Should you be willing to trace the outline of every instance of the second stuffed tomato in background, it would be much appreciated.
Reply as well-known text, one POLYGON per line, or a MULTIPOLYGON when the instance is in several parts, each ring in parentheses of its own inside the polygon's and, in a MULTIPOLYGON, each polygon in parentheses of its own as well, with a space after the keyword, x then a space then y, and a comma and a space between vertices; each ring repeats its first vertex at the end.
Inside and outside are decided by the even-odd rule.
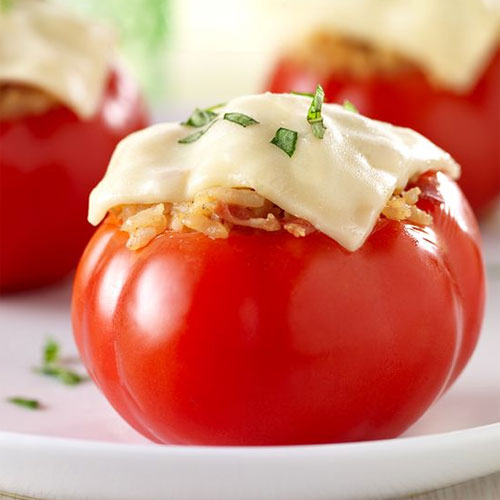
POLYGON ((485 212, 500 191, 500 52, 498 43, 500 28, 500 7, 478 0, 391 0, 387 2, 376 0, 316 1, 316 10, 293 1, 289 6, 290 15, 296 15, 304 29, 299 29, 278 62, 270 79, 269 87, 272 92, 311 91, 319 80, 332 102, 352 101, 366 116, 415 129, 450 153, 463 167, 459 183, 476 213, 485 212), (307 22, 310 12, 322 11, 321 17, 307 22))
POLYGON ((108 32, 100 26, 89 23, 51 3, 29 0, 24 2, 15 2, 0 16, 0 291, 14 291, 47 284, 60 279, 74 267, 91 233, 91 228, 85 221, 88 193, 103 174, 115 145, 125 136, 147 124, 147 114, 137 86, 128 74, 114 61, 113 42, 108 32))

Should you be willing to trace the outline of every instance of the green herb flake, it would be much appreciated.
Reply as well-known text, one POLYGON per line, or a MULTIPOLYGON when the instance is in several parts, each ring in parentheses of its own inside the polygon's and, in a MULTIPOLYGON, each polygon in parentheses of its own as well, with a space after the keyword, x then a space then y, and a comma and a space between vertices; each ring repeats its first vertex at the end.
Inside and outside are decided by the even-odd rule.
POLYGON ((359 112, 357 108, 353 103, 348 100, 345 100, 343 104, 343 107, 347 110, 359 114, 359 112))
POLYGON ((276 132, 275 137, 269 142, 272 144, 280 148, 290 157, 294 154, 298 136, 298 132, 284 128, 279 128, 276 132))
POLYGON ((61 366, 57 365, 51 365, 49 364, 36 369, 36 372, 44 375, 51 376, 55 378, 61 382, 66 385, 76 385, 86 380, 87 378, 73 371, 61 366))
POLYGON ((318 138, 322 139, 326 130, 321 113, 322 105, 324 101, 325 94, 323 88, 318 84, 310 106, 308 112, 307 117, 307 121, 311 124, 313 135, 318 138))
POLYGON ((200 130, 183 138, 179 140, 178 139, 178 143, 183 144, 188 144, 196 141, 207 131, 205 130, 200 130))
POLYGON ((79 374, 65 367, 60 361, 60 346, 58 342, 53 339, 48 339, 45 344, 43 350, 43 359, 42 366, 36 368, 33 370, 37 373, 53 377, 66 385, 76 385, 88 379, 87 377, 79 374))
POLYGON ((11 403, 25 408, 32 409, 39 409, 42 407, 41 406, 38 400, 25 398, 21 397, 11 397, 6 400, 11 403))
POLYGON ((231 112, 229 113, 225 113, 223 119, 240 125, 244 127, 260 123, 258 121, 244 114, 235 112, 231 112))
POLYGON ((315 94, 314 93, 298 91, 292 91, 288 93, 295 95, 308 97, 313 98, 315 94))
POLYGON ((180 138, 177 142, 181 144, 187 144, 192 143, 196 141, 205 134, 216 121, 215 119, 209 123, 202 129, 181 139, 180 138))
POLYGON ((183 125, 198 128, 202 127, 206 125, 216 118, 218 115, 210 109, 202 109, 196 108, 190 116, 186 121, 181 123, 183 125))
POLYGON ((43 358, 44 364, 56 363, 59 359, 60 348, 59 343, 52 339, 48 339, 44 347, 43 358))

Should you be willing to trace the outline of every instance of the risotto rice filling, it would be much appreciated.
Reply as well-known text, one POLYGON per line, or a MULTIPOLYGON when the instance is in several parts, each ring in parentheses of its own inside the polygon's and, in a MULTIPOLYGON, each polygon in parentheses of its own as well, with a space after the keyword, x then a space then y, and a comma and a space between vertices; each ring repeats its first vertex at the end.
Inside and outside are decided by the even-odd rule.
MULTIPOLYGON (((307 221, 288 213, 253 190, 245 188, 215 187, 199 192, 191 202, 124 205, 111 209, 111 221, 120 226, 120 229, 129 235, 126 245, 130 250, 137 250, 145 246, 157 236, 167 231, 200 232, 213 239, 227 238, 232 228, 236 226, 252 228, 265 231, 275 231, 284 230, 296 237, 304 237, 317 230, 307 221)), ((417 186, 406 191, 396 193, 389 199, 381 215, 390 220, 406 221, 421 225, 430 225, 433 217, 416 206, 421 191, 417 186)))

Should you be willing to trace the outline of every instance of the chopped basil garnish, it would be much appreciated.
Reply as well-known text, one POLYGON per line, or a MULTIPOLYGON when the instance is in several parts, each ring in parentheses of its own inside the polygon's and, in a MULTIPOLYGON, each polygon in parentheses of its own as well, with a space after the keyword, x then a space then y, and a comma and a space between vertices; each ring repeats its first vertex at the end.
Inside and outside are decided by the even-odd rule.
POLYGON ((56 341, 52 339, 48 339, 44 347, 44 364, 56 363, 59 359, 60 346, 56 341))
POLYGON ((198 128, 202 127, 208 124, 218 116, 218 113, 213 111, 226 105, 226 103, 221 103, 216 105, 203 109, 196 108, 185 122, 181 122, 181 126, 182 125, 198 128))
POLYGON ((45 365, 40 368, 36 369, 37 372, 46 375, 51 376, 55 378, 66 385, 76 385, 80 383, 86 379, 86 378, 75 372, 59 365, 45 365))
POLYGON ((343 106, 345 109, 359 114, 359 112, 355 105, 348 100, 345 100, 343 104, 343 106))
POLYGON ((314 93, 306 92, 296 91, 292 91, 289 93, 296 95, 310 97, 310 98, 314 97, 315 94, 314 93))
POLYGON ((225 113, 223 119, 231 122, 236 123, 244 127, 246 127, 254 124, 258 124, 259 122, 252 118, 244 114, 235 112, 231 112, 229 113, 225 113))
POLYGON ((29 399, 21 397, 11 397, 7 399, 7 401, 13 404, 23 407, 31 409, 40 409, 41 406, 38 400, 33 399, 29 399))
POLYGON ((87 377, 79 374, 63 366, 60 362, 60 346, 54 339, 48 339, 44 346, 43 353, 43 363, 41 367, 34 368, 36 372, 42 374, 54 377, 66 385, 75 385, 87 380, 87 377))
POLYGON ((200 138, 206 131, 207 130, 200 130, 183 138, 177 141, 181 144, 186 144, 194 142, 200 138))
POLYGON ((190 116, 186 121, 180 124, 183 125, 197 128, 205 126, 217 117, 217 113, 214 112, 209 109, 202 109, 196 108, 190 116))
POLYGON ((323 139, 326 128, 324 125, 322 116, 321 114, 321 110, 324 99, 325 94, 323 88, 318 84, 309 109, 307 116, 307 121, 311 124, 313 135, 320 139, 323 139))
POLYGON ((179 140, 178 139, 178 143, 183 144, 188 144, 196 141, 207 132, 212 125, 217 121, 215 119, 210 122, 202 129, 179 140))
POLYGON ((321 139, 325 136, 324 135, 326 128, 323 123, 322 119, 320 122, 315 122, 311 124, 312 126, 313 135, 318 138, 321 139))
POLYGON ((284 128, 279 128, 276 132, 275 136, 270 142, 281 149, 291 158, 296 148, 298 133, 295 131, 284 128))

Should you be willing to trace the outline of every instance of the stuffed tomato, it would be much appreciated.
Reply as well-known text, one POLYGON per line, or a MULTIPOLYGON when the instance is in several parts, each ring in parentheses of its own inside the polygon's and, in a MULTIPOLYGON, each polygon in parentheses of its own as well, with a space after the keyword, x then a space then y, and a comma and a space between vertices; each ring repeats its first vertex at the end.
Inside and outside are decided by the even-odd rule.
POLYGON ((135 82, 112 61, 110 35, 100 27, 89 24, 49 2, 27 1, 12 2, 0 16, 0 113, 0 291, 13 291, 47 284, 62 277, 74 268, 93 231, 85 220, 88 195, 97 181, 102 177, 116 144, 125 136, 147 125, 145 107, 135 82))
POLYGON ((375 0, 354 0, 350 3, 340 0, 324 5, 322 21, 311 22, 312 31, 290 44, 291 48, 280 57, 270 78, 269 89, 275 92, 310 91, 319 80, 330 98, 335 102, 352 101, 363 114, 372 118, 411 128, 419 132, 450 153, 462 165, 462 175, 458 182, 476 212, 485 212, 500 193, 500 151, 498 144, 500 132, 500 52, 498 41, 500 10, 479 0, 456 1, 452 0, 398 0, 389 4, 375 0))
POLYGON ((404 431, 455 381, 473 351, 481 324, 484 296, 484 278, 477 225, 472 212, 454 180, 460 169, 450 156, 417 133, 371 120, 337 105, 323 104, 320 86, 313 98, 288 94, 267 94, 237 98, 218 109, 196 110, 184 124, 161 124, 129 136, 116 149, 105 177, 91 194, 89 220, 96 225, 103 219, 80 262, 74 284, 72 319, 76 343, 90 375, 113 406, 135 429, 156 442, 217 445, 266 445, 337 442, 395 437, 404 431))

